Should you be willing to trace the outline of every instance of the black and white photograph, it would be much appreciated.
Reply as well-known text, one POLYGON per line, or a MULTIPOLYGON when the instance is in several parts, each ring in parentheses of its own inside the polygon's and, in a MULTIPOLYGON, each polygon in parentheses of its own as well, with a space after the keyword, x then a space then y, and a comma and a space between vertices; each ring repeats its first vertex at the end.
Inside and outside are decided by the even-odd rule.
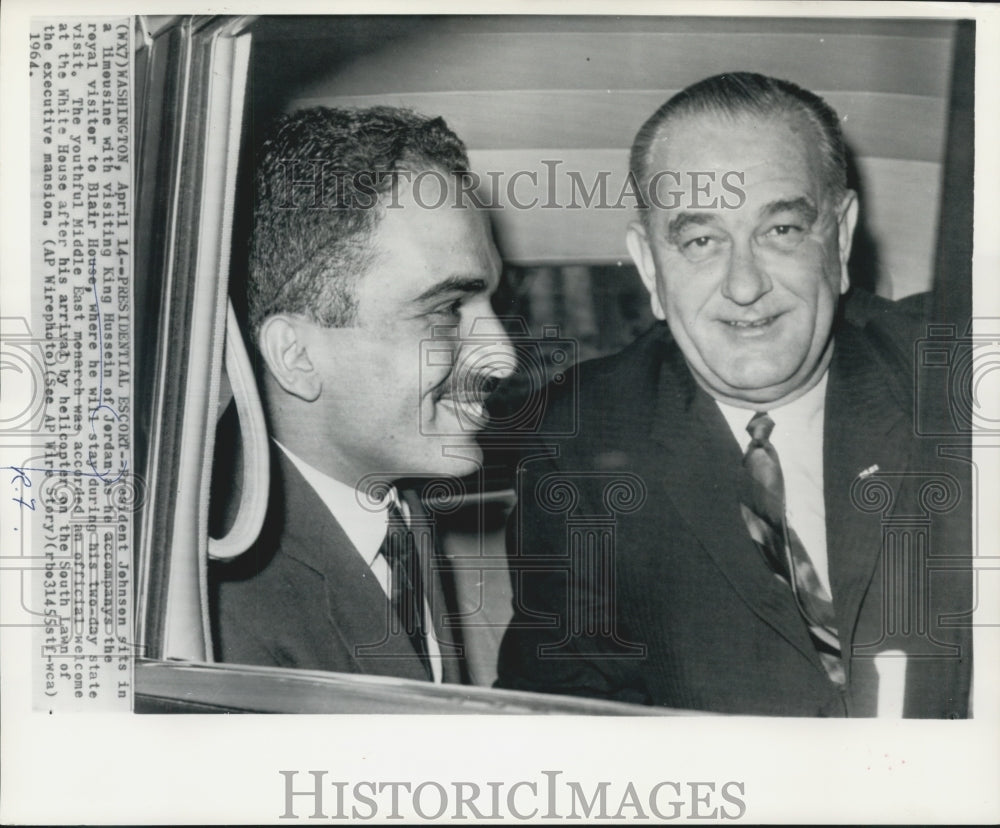
POLYGON ((994 503, 1000 490, 1000 317, 995 95, 1000 17, 992 4, 738 3, 430 5, 268 4, 153 14, 122 2, 80 7, 12 2, 3 12, 3 300, 0 359, 2 730, 2 820, 8 824, 369 822, 968 822, 1000 820, 1000 588, 994 503))

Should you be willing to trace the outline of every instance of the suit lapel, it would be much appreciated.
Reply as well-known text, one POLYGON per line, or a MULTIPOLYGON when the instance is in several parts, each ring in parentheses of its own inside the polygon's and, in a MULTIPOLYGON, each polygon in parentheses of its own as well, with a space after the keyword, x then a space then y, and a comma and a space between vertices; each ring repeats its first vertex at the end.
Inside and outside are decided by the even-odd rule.
POLYGON ((711 398, 694 382, 679 350, 671 348, 661 370, 656 409, 650 432, 653 449, 647 456, 649 465, 642 476, 650 485, 651 501, 655 503, 657 489, 671 502, 730 584, 752 611, 821 669, 820 662, 788 588, 773 575, 748 533, 740 513, 739 504, 743 484, 742 453, 720 411, 711 398))
MULTIPOLYGON (((910 420, 893 391, 893 381, 862 334, 848 325, 837 338, 826 396, 824 428, 824 477, 829 570, 842 647, 849 653, 861 605, 882 551, 882 513, 862 510, 856 484, 861 473, 876 465, 881 473, 905 472, 910 462, 909 453, 913 445, 910 420)), ((897 498, 900 475, 893 474, 878 481, 893 490, 892 499, 897 498)))
POLYGON ((325 632, 309 631, 312 636, 326 634, 337 640, 359 672, 426 680, 423 667, 405 633, 390 633, 388 599, 367 564, 319 496, 279 448, 272 454, 277 461, 272 467, 272 473, 280 474, 286 522, 283 548, 286 554, 308 567, 323 581, 326 602, 325 615, 330 626, 325 632))

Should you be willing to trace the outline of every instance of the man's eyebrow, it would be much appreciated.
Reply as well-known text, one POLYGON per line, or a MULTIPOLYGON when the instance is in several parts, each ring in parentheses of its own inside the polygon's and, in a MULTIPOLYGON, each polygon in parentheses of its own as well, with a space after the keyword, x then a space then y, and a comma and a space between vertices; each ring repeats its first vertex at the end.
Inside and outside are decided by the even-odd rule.
POLYGON ((676 216, 668 223, 667 230, 667 234, 668 240, 672 243, 676 243, 677 238, 684 229, 694 226, 699 227, 716 225, 717 219, 714 215, 701 213, 683 212, 676 216))
POLYGON ((451 276, 437 283, 426 290, 416 297, 415 301, 419 303, 429 303, 444 296, 456 294, 474 294, 485 292, 488 288, 488 284, 485 279, 477 277, 471 277, 451 276))
POLYGON ((763 207, 761 211, 761 218, 767 218, 782 213, 798 213, 802 216, 802 220, 808 225, 812 225, 818 217, 818 211, 814 204, 806 197, 798 197, 791 199, 782 199, 771 202, 763 207))

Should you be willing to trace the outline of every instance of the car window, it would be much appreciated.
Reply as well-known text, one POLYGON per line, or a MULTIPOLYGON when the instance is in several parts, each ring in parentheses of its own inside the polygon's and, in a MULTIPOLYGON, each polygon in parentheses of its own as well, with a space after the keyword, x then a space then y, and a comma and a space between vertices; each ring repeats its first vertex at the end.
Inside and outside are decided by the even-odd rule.
MULTIPOLYGON (((466 142, 505 265, 493 303, 517 349, 522 371, 502 387, 493 405, 515 415, 507 430, 530 436, 538 394, 576 362, 618 352, 654 321, 646 293, 624 247, 624 228, 636 216, 626 181, 628 146, 646 114, 673 91, 714 70, 721 43, 753 70, 770 71, 774 54, 782 54, 782 73, 824 93, 846 118, 850 175, 866 206, 850 266, 855 283, 896 299, 934 288, 935 240, 946 155, 954 23, 930 21, 906 26, 872 22, 630 18, 360 17, 147 18, 137 59, 136 314, 145 335, 136 338, 135 366, 142 387, 136 402, 137 471, 150 483, 141 530, 138 591, 139 635, 152 668, 145 673, 149 709, 161 709, 193 686, 227 686, 233 709, 265 709, 281 674, 214 666, 209 540, 229 533, 245 487, 247 412, 236 412, 233 371, 225 364, 239 329, 226 317, 245 318, 251 157, 268 121, 306 106, 403 105, 444 118, 466 142), (830 58, 817 62, 811 49, 817 35, 831 42, 830 58), (623 58, 620 44, 643 29, 638 53, 623 58), (888 129, 899 122, 920 123, 920 130, 888 129), (245 690, 248 682, 272 688, 259 694, 245 690), (171 674, 169 661, 191 668, 171 674)), ((464 606, 465 623, 482 632, 473 681, 488 688, 495 677, 495 652, 511 611, 504 547, 505 523, 515 500, 514 456, 495 441, 482 470, 461 484, 462 502, 433 513, 443 543, 455 558, 480 560, 479 602, 464 606)), ((355 710, 368 685, 339 677, 345 709, 355 710)), ((449 704, 448 690, 435 691, 427 709, 449 704)), ((418 710, 421 696, 403 683, 401 691, 418 710)), ((500 703, 486 690, 471 707, 500 703)), ((958 274, 949 295, 970 291, 958 274)), ((561 710, 572 701, 551 699, 548 707, 561 710)), ((393 694, 391 680, 377 691, 393 694)))

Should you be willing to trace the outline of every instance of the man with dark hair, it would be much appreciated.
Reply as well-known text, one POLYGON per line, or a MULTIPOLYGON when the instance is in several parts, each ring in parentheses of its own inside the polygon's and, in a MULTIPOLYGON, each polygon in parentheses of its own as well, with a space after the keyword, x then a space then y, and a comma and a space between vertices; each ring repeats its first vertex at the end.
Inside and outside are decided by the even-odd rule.
POLYGON ((515 616, 502 646, 499 669, 501 686, 618 698, 688 709, 770 715, 966 717, 971 673, 970 575, 959 559, 971 551, 967 456, 947 456, 915 430, 912 353, 924 325, 892 302, 848 294, 847 264, 859 204, 846 185, 844 144, 836 115, 820 98, 788 82, 742 72, 705 79, 672 97, 639 131, 631 156, 632 173, 644 196, 643 218, 628 227, 628 246, 660 321, 621 354, 582 365, 547 413, 554 434, 579 410, 577 429, 548 460, 526 462, 519 481, 519 506, 511 524, 510 562, 514 572, 515 616))
POLYGON ((443 122, 391 107, 362 110, 312 109, 284 117, 262 145, 257 165, 248 287, 249 327, 261 361, 260 381, 274 446, 269 514, 257 544, 235 562, 214 565, 216 655, 223 661, 455 681, 466 679, 456 632, 445 624, 451 584, 420 499, 400 482, 459 476, 475 471, 482 458, 474 434, 483 424, 483 401, 493 384, 510 369, 511 348, 489 302, 499 280, 500 264, 486 218, 467 197, 465 147, 443 122))

